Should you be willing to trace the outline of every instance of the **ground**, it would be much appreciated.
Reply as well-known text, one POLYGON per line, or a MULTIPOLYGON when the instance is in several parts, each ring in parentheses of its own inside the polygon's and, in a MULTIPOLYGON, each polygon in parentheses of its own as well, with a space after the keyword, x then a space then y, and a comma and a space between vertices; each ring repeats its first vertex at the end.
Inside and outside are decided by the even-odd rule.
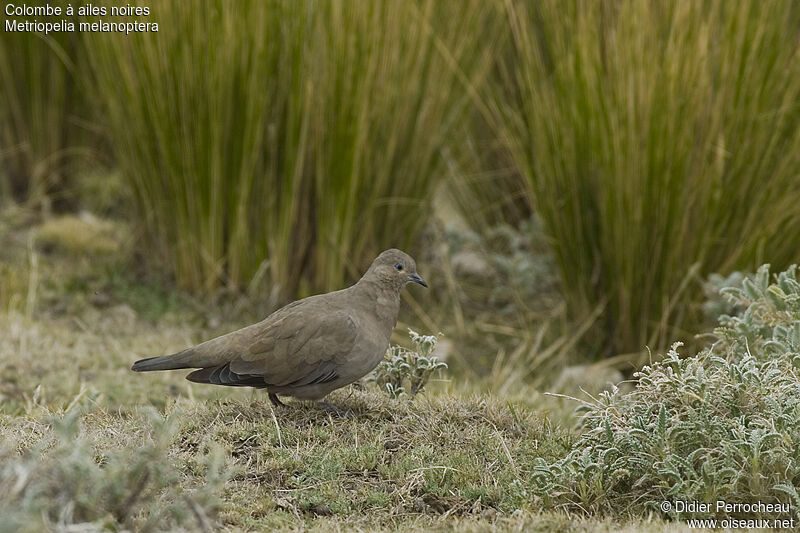
POLYGON ((119 273, 124 228, 73 219, 68 240, 47 226, 31 233, 26 223, 5 221, 0 273, 0 459, 0 506, 10 510, 6 530, 34 531, 81 523, 80 530, 209 530, 218 527, 225 531, 301 530, 412 531, 565 531, 673 531, 681 527, 653 517, 591 517, 570 515, 558 509, 544 509, 531 490, 536 461, 557 459, 567 451, 576 434, 568 423, 572 409, 530 390, 506 391, 500 398, 481 384, 455 375, 433 383, 415 399, 391 399, 373 386, 344 388, 329 398, 350 415, 339 419, 311 404, 290 401, 287 408, 274 409, 263 392, 191 384, 183 379, 183 371, 137 375, 128 369, 137 358, 168 353, 245 324, 247 313, 211 313, 154 281, 119 273), (85 238, 90 226, 110 238, 85 238))

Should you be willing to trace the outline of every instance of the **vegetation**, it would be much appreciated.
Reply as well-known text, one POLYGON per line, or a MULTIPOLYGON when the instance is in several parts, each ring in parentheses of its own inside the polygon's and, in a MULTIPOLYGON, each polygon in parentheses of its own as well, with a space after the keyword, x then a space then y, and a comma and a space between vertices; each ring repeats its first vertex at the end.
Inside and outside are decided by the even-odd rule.
POLYGON ((795 267, 800 249, 800 122, 800 10, 794 1, 485 1, 211 0, 203 5, 164 0, 151 8, 159 34, 0 34, 0 495, 1 531, 388 530, 539 531, 677 530, 688 517, 715 517, 713 513, 662 511, 661 501, 787 502, 787 515, 743 513, 741 517, 800 518, 800 285, 795 267), (131 374, 134 359, 173 352, 256 321, 285 300, 341 287, 359 275, 377 251, 394 245, 409 249, 432 286, 426 293, 406 294, 392 350, 367 382, 335 392, 331 400, 350 414, 340 419, 301 401, 277 412, 259 391, 197 386, 178 373, 131 374), (782 273, 745 275, 766 261, 782 273), (573 411, 579 391, 587 391, 578 418, 573 411))
POLYGON ((416 244, 429 218, 435 190, 441 185, 472 229, 481 233, 503 221, 519 227, 535 211, 549 239, 571 315, 581 324, 603 310, 591 333, 595 355, 634 354, 643 363, 645 346, 664 348, 670 339, 697 332, 699 292, 687 289, 700 274, 755 268, 766 260, 782 268, 797 259, 798 202, 794 169, 798 163, 798 57, 793 49, 800 13, 793 2, 650 2, 436 2, 432 0, 376 2, 232 2, 218 0, 199 9, 178 1, 163 2, 151 12, 163 29, 155 40, 141 35, 119 40, 115 34, 64 34, 48 39, 5 33, 0 68, 9 96, 2 102, 2 189, 46 203, 80 193, 64 164, 75 151, 75 123, 102 131, 117 166, 132 195, 138 234, 151 267, 173 273, 180 286, 208 296, 222 288, 260 296, 270 307, 299 295, 335 288, 354 278, 380 248, 416 244))
MULTIPOLYGON (((299 528, 304 524, 322 529, 353 527, 364 530, 451 527, 463 520, 487 524, 508 519, 520 508, 520 513, 537 513, 526 497, 531 488, 527 471, 535 458, 557 459, 570 439, 524 405, 464 391, 448 393, 440 382, 432 382, 411 401, 390 399, 373 385, 362 391, 346 389, 332 399, 354 415, 332 420, 326 411, 298 402, 274 414, 269 400, 259 392, 192 385, 180 373, 140 377, 129 372, 130 363, 139 356, 170 351, 233 327, 225 322, 210 327, 191 310, 176 310, 166 303, 153 319, 131 307, 130 293, 103 282, 104 271, 113 265, 101 249, 91 251, 96 260, 86 266, 74 248, 54 244, 57 235, 50 235, 46 248, 25 249, 12 263, 28 283, 19 283, 0 313, 0 475, 0 507, 13 510, 2 527, 9 531, 37 531, 71 527, 83 530, 124 529, 160 531, 180 529, 204 531, 217 526, 236 531, 299 528), (106 299, 85 299, 88 292, 111 292, 106 299)), ((564 519, 554 515, 549 519, 558 525, 564 519)), ((426 352, 431 339, 420 338, 426 352)))
POLYGON ((166 30, 156 39, 120 39, 115 35, 94 35, 88 47, 119 165, 135 190, 135 200, 149 237, 172 266, 180 286, 209 293, 219 286, 263 288, 277 301, 310 291, 331 290, 350 280, 388 243, 401 248, 409 244, 424 224, 434 188, 445 171, 444 152, 468 102, 466 83, 479 81, 487 69, 491 48, 481 49, 477 35, 492 35, 481 28, 484 2, 312 2, 214 2, 201 9, 179 1, 164 2, 154 9, 166 30))
POLYGON ((725 513, 672 509, 670 517, 729 518, 739 516, 800 519, 800 453, 800 289, 795 266, 780 274, 770 284, 768 266, 763 266, 756 275, 744 279, 742 287, 724 287, 721 292, 742 312, 733 316, 723 315, 715 332, 717 342, 693 357, 681 358, 677 350, 681 343, 676 343, 663 360, 644 367, 637 375, 638 388, 627 396, 607 391, 585 406, 586 432, 566 457, 553 463, 538 462, 536 475, 537 491, 549 505, 564 506, 588 512, 640 513, 659 510, 660 502, 689 501, 739 503, 786 503, 790 513, 725 513))
POLYGON ((432 354, 438 340, 436 336, 428 335, 420 335, 413 330, 409 330, 409 335, 414 346, 411 350, 398 345, 391 346, 387 353, 387 359, 381 362, 370 376, 368 376, 368 381, 374 382, 377 386, 391 397, 396 398, 406 394, 411 399, 422 391, 430 378, 435 372, 447 368, 447 364, 441 361, 432 354))
POLYGON ((687 289, 697 273, 728 272, 736 268, 753 269, 766 260, 783 267, 798 259, 796 240, 785 235, 800 235, 800 193, 795 175, 800 159, 800 109, 796 104, 800 91, 800 60, 795 45, 800 12, 794 2, 725 1, 695 2, 566 2, 545 0, 541 2, 504 2, 512 49, 485 104, 518 168, 530 185, 536 212, 550 236, 563 288, 575 316, 588 315, 598 304, 606 307, 597 350, 609 354, 640 352, 646 346, 663 346, 695 321, 690 303, 697 303, 699 293, 687 289))
POLYGON ((164 418, 154 412, 140 413, 133 417, 138 427, 110 448, 107 441, 115 437, 97 423, 109 423, 118 427, 126 417, 115 417, 107 413, 93 413, 84 417, 84 423, 92 429, 80 431, 80 410, 74 409, 62 416, 44 416, 34 422, 34 428, 24 429, 2 425, 0 430, 26 450, 22 456, 6 444, 0 450, 2 461, 0 468, 0 500, 4 509, 3 531, 38 531, 62 529, 82 525, 84 530, 97 531, 120 527, 140 531, 165 531, 190 521, 201 530, 210 530, 212 514, 218 504, 215 496, 226 479, 226 473, 220 469, 223 458, 219 448, 214 448, 201 463, 204 473, 201 485, 189 495, 184 493, 180 485, 181 473, 165 456, 175 432, 177 417, 174 413, 164 418), (98 445, 102 447, 97 453, 93 448, 98 445))
POLYGON ((0 102, 0 206, 10 200, 46 207, 52 204, 62 206, 70 204, 70 182, 81 156, 88 156, 84 141, 88 142, 86 94, 81 85, 83 80, 81 43, 78 35, 69 33, 53 34, 46 37, 28 36, 21 37, 5 30, 0 36, 0 83, 4 89, 0 102))
MULTIPOLYGON (((145 531, 208 530, 218 526, 231 531, 295 530, 307 525, 323 529, 423 529, 470 520, 486 525, 521 508, 531 513, 526 491, 531 488, 524 475, 536 457, 554 458, 561 452, 564 436, 549 429, 532 413, 513 409, 496 399, 460 397, 422 398, 413 403, 393 401, 374 391, 339 394, 336 400, 356 413, 351 419, 333 420, 322 410, 296 404, 280 413, 274 413, 264 395, 199 403, 184 399, 170 401, 163 416, 141 409, 108 410, 95 407, 82 416, 72 410, 61 416, 40 405, 18 420, 0 414, 0 432, 3 436, 0 499, 4 509, 13 510, 2 526, 8 531, 38 531, 73 526, 89 531, 126 528, 145 531)), ((79 398, 77 406, 91 403, 79 398)))
MULTIPOLYGON (((570 409, 550 400, 520 381, 501 398, 486 393, 486 382, 464 380, 463 370, 447 375, 448 381, 433 379, 413 398, 391 399, 375 385, 338 391, 331 400, 352 414, 346 418, 331 419, 325 411, 299 401, 276 413, 261 392, 196 385, 184 380, 181 372, 142 376, 129 372, 130 363, 139 357, 175 351, 254 320, 234 307, 207 308, 173 291, 162 291, 156 280, 129 276, 124 260, 135 243, 123 238, 121 248, 111 252, 104 243, 110 224, 83 220, 78 232, 96 237, 73 239, 73 232, 56 232, 51 222, 38 227, 16 214, 0 234, 3 261, 0 327, 0 508, 14 510, 0 527, 7 531, 76 530, 209 530, 216 527, 226 531, 297 530, 516 530, 535 521, 543 531, 559 531, 568 526, 591 532, 624 526, 633 531, 673 528, 654 518, 622 523, 609 519, 577 520, 541 507, 534 494, 534 467, 538 458, 551 463, 567 452, 573 437, 546 419, 545 412, 566 420, 570 409)), ((415 353, 430 358, 431 339, 420 335, 415 353)))

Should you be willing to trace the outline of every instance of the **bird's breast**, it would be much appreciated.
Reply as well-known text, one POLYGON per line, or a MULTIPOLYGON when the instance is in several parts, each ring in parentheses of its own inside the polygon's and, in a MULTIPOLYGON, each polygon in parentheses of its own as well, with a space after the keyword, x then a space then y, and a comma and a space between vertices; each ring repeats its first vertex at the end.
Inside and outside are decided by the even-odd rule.
POLYGON ((360 339, 360 352, 362 356, 351 362, 352 366, 350 370, 352 373, 353 380, 359 379, 373 370, 384 358, 389 345, 389 338, 373 337, 371 338, 364 338, 360 339))
POLYGON ((376 302, 375 315, 378 320, 379 327, 385 331, 387 339, 391 337, 392 331, 396 325, 399 311, 399 298, 390 295, 386 296, 382 295, 377 298, 376 302))

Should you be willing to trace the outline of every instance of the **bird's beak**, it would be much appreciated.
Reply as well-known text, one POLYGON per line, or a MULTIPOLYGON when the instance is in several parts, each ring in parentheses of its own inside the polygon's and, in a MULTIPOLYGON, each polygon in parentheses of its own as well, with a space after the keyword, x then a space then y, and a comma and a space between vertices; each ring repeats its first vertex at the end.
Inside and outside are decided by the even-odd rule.
POLYGON ((421 285, 426 288, 428 287, 427 283, 417 274, 415 273, 410 275, 410 281, 412 281, 421 285))

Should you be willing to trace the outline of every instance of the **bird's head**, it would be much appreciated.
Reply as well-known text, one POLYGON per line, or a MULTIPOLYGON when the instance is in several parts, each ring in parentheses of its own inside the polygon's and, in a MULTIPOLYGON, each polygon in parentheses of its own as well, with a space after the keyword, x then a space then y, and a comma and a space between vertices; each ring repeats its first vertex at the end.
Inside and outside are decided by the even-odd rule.
POLYGON ((413 258, 407 254, 397 249, 390 249, 383 252, 375 259, 364 277, 377 280, 381 285, 392 287, 399 291, 409 282, 417 283, 425 287, 429 285, 416 273, 416 264, 413 258))

